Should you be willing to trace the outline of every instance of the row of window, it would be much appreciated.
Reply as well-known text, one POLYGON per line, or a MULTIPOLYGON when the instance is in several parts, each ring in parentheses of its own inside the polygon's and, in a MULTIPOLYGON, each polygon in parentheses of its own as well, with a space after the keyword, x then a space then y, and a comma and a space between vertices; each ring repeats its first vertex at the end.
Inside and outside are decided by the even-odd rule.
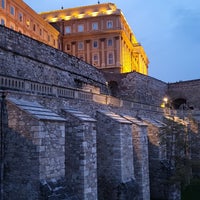
MULTIPOLYGON (((15 10, 14 6, 11 5, 10 8, 10 14, 14 16, 15 14, 15 10)), ((1 6, 4 10, 6 7, 6 1, 5 0, 1 0, 1 6)), ((20 17, 22 17, 20 12, 19 17, 19 19, 22 20, 22 18, 20 17)))
MULTIPOLYGON (((79 41, 77 44, 77 46, 78 50, 84 50, 84 41, 79 41)), ((99 41, 98 40, 94 40, 92 43, 92 47, 94 48, 98 48, 99 46, 99 41)), ((112 47, 113 45, 113 39, 109 38, 111 39, 107 39, 107 47, 112 47)), ((70 51, 71 49, 71 44, 67 44, 66 47, 66 51, 70 51)))
MULTIPOLYGON (((47 32, 48 31, 43 31, 43 36, 45 37, 43 37, 47 42, 48 40, 48 44, 50 42, 54 45, 52 46, 56 46, 56 40, 52 37, 54 36, 50 36, 47 32)), ((18 27, 18 29, 16 30, 15 24, 11 22, 10 21, 10 26, 9 28, 13 30, 17 31, 21 33, 23 33, 23 30, 22 29, 18 27)), ((0 18, 0 25, 6 26, 6 20, 4 18, 0 18)), ((40 28, 40 35, 42 35, 41 32, 42 31, 40 28)), ((29 37, 29 34, 25 34, 28 35, 29 37)))
MULTIPOLYGON (((0 6, 1 4, 2 9, 5 9, 9 6, 9 10, 8 11, 10 15, 16 18, 17 18, 18 22, 21 22, 21 27, 25 25, 27 29, 32 29, 31 31, 35 32, 38 35, 46 41, 53 44, 53 46, 56 46, 56 42, 54 38, 48 34, 48 32, 42 29, 38 24, 34 23, 31 22, 31 19, 27 19, 25 18, 23 13, 18 11, 17 13, 15 7, 11 5, 6 5, 6 0, 0 0, 1 2, 0 6)), ((10 21, 7 23, 5 18, 4 17, 0 17, 0 24, 8 27, 16 31, 23 33, 23 28, 18 27, 17 29, 15 26, 15 24, 10 21)), ((25 34, 29 36, 29 34, 27 33, 25 34)), ((4 10, 6 11, 8 10, 4 10)))
MULTIPOLYGON (((79 24, 77 27, 77 32, 84 32, 85 30, 84 24, 79 24)), ((93 31, 98 30, 99 30, 99 26, 98 22, 93 22, 92 25, 92 29, 93 31)), ((113 27, 113 22, 112 20, 108 20, 106 25, 107 29, 112 29, 113 27)), ((68 34, 72 33, 72 27, 70 26, 65 26, 65 33, 68 34)))
MULTIPOLYGON (((33 24, 32 27, 33 31, 36 32, 38 31, 40 35, 41 37, 42 35, 42 29, 37 26, 35 25, 37 24, 33 24)), ((19 12, 17 18, 18 16, 18 21, 21 22, 25 21, 24 20, 24 18, 23 13, 19 12)), ((11 5, 10 6, 10 13, 12 16, 16 16, 15 9, 15 7, 11 5)), ((28 29, 29 28, 31 27, 31 24, 30 19, 26 19, 25 22, 25 23, 28 29)), ((4 10, 6 6, 5 1, 6 0, 1 0, 1 5, 4 10)), ((4 25, 5 25, 5 19, 4 22, 2 18, 1 24, 4 25)), ((9 27, 12 28, 14 27, 9 27)))
MULTIPOLYGON (((92 65, 96 66, 100 66, 100 62, 99 53, 93 53, 92 56, 92 65)), ((114 52, 107 52, 107 65, 113 65, 114 63, 114 52)), ((85 58, 83 54, 78 54, 78 56, 80 59, 85 60, 85 58)))

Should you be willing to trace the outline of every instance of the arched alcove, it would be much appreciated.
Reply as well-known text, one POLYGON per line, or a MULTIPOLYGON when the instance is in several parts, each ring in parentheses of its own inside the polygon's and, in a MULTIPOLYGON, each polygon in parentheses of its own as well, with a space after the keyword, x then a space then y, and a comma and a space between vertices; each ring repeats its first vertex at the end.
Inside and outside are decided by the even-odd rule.
POLYGON ((115 81, 111 81, 109 82, 108 83, 108 87, 110 91, 111 96, 113 96, 117 97, 119 89, 118 88, 118 83, 115 81))
POLYGON ((175 99, 172 103, 172 107, 175 109, 186 109, 187 105, 187 100, 183 98, 179 98, 175 99))

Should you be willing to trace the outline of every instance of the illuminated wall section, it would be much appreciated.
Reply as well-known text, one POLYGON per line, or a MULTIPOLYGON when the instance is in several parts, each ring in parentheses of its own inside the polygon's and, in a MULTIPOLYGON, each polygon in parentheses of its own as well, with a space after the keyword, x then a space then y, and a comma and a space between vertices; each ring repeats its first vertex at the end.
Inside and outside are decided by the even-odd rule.
POLYGON ((128 23, 120 9, 118 9, 114 3, 105 3, 103 4, 99 4, 65 9, 40 13, 43 19, 59 29, 60 33, 60 44, 59 49, 67 53, 77 57, 106 72, 125 73, 135 71, 147 75, 148 73, 148 59, 143 49, 137 40, 128 23), (112 45, 108 46, 108 40, 112 40, 112 45), (81 31, 79 25, 83 26, 81 31), (98 44, 94 47, 95 42, 98 44), (96 22, 96 26, 92 25, 96 22))
POLYGON ((43 20, 40 15, 38 15, 35 11, 22 1, 16 0, 0 0, 0 24, 12 29, 15 31, 19 32, 32 38, 40 41, 56 48, 58 47, 58 40, 59 32, 48 23, 43 20))

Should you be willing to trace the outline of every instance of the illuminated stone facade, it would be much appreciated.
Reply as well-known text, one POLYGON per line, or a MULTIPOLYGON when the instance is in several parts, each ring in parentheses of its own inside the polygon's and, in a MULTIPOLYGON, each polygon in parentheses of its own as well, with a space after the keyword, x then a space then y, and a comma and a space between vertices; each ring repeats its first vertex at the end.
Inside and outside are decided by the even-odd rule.
POLYGON ((148 58, 143 48, 136 38, 125 18, 121 10, 117 8, 115 4, 109 3, 99 4, 87 6, 65 9, 41 13, 41 15, 45 21, 50 23, 60 31, 60 35, 59 48, 64 51, 81 59, 107 72, 112 72, 123 73, 135 71, 147 75, 148 73, 148 58))
POLYGON ((21 0, 0 0, 0 24, 26 35, 32 38, 40 41, 56 48, 58 47, 58 40, 59 32, 54 28, 42 19, 37 13, 21 0))
MULTIPOLYGON (((141 200, 157 199, 180 200, 180 191, 179 184, 174 184, 174 154, 181 158, 186 153, 193 160, 188 161, 184 159, 180 169, 185 173, 185 163, 200 163, 200 119, 199 104, 194 103, 200 99, 197 90, 200 86, 200 80, 170 84, 159 81, 151 77, 136 73, 117 74, 113 77, 121 77, 122 80, 116 79, 119 84, 118 91, 120 95, 118 99, 108 95, 107 80, 99 70, 77 58, 35 41, 8 28, 0 26, 0 117, 1 125, 0 161, 1 165, 0 176, 2 190, 0 199, 41 200, 59 199, 72 200, 103 200, 107 199, 118 200, 136 199, 141 200), (160 102, 166 94, 171 100, 183 98, 194 106, 192 110, 171 110, 167 108, 161 111, 160 102), (84 91, 87 85, 99 89, 99 93, 84 91), (129 101, 125 92, 130 94, 129 101)), ((194 167, 191 171, 196 179, 200 175, 199 168, 194 167)))

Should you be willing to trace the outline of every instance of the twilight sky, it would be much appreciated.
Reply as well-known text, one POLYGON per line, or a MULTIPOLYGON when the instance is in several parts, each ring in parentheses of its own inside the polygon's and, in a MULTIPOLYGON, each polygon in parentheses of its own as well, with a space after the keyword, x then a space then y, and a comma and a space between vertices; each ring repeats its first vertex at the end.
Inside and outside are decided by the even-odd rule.
MULTIPOLYGON (((126 0, 128 1, 120 0, 112 0, 110 2, 114 3, 122 10, 137 39, 142 45, 146 52, 150 62, 149 67, 149 75, 157 79, 167 82, 186 81, 184 80, 200 79, 200 0, 164 0, 166 1, 158 0, 126 0)), ((99 0, 31 0, 23 0, 37 12, 40 12, 61 9, 61 6, 68 8, 96 4, 99 0)), ((105 3, 109 1, 100 0, 100 3, 105 3)))

